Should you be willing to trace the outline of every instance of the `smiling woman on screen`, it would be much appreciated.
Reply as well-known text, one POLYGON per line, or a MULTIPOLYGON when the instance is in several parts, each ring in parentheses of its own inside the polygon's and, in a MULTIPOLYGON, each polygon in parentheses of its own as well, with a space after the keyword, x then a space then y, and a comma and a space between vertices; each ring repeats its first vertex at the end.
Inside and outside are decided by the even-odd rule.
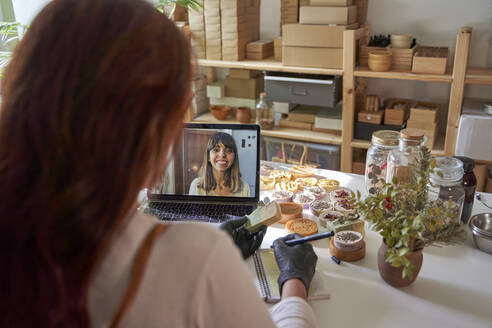
POLYGON ((241 178, 238 154, 236 144, 231 135, 222 132, 218 132, 211 136, 207 144, 207 148, 202 166, 200 170, 199 177, 193 180, 190 187, 189 195, 227 196, 244 197, 250 197, 250 189, 248 183, 241 178))

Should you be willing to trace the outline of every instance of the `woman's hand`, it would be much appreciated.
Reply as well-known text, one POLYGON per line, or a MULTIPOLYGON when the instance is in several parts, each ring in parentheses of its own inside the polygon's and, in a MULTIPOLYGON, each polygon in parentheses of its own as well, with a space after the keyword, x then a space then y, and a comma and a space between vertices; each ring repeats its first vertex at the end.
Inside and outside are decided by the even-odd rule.
POLYGON ((244 259, 248 258, 250 256, 258 249, 261 244, 267 229, 267 226, 263 225, 256 233, 252 233, 247 230, 244 226, 247 221, 247 217, 238 218, 233 216, 229 216, 230 219, 220 225, 220 228, 227 232, 231 236, 233 240, 236 245, 240 250, 244 259))
POLYGON ((280 270, 278 281, 279 288, 282 292, 283 284, 287 281, 295 278, 301 280, 306 289, 306 296, 309 289, 310 284, 315 272, 316 265, 318 257, 313 250, 312 245, 308 243, 304 243, 293 246, 288 246, 285 241, 301 237, 301 235, 295 234, 291 234, 281 238, 279 238, 274 241, 273 245, 275 257, 280 270))

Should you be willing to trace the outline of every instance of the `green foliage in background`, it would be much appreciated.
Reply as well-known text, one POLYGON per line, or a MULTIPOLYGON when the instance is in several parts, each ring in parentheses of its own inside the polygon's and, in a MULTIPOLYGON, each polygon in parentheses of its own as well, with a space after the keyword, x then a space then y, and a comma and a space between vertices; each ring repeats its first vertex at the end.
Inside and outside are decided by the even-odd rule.
POLYGON ((0 77, 3 77, 3 72, 5 68, 11 60, 13 50, 17 42, 25 33, 28 27, 17 22, 0 22, 0 77))
POLYGON ((454 244, 462 242, 465 238, 465 232, 459 216, 459 209, 453 202, 428 201, 427 196, 430 172, 435 168, 435 161, 431 159, 430 151, 424 147, 419 154, 415 168, 416 178, 415 183, 398 183, 396 177, 391 183, 387 183, 382 179, 378 179, 375 174, 369 177, 378 187, 372 188, 369 195, 363 200, 359 191, 353 205, 361 216, 370 223, 373 230, 379 232, 387 246, 385 260, 394 267, 403 267, 402 277, 413 277, 414 267, 407 257, 411 253, 433 244, 438 245, 454 244))
POLYGON ((158 4, 156 4, 156 8, 163 13, 165 13, 165 7, 169 5, 172 5, 172 9, 168 15, 169 18, 172 18, 174 13, 177 6, 180 6, 188 9, 189 10, 199 11, 203 7, 203 3, 197 0, 159 0, 158 4))

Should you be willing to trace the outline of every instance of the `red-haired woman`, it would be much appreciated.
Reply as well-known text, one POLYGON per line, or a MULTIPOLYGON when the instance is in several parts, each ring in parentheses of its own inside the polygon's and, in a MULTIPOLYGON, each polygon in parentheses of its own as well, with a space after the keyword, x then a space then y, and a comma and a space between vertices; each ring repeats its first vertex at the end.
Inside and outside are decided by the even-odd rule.
POLYGON ((275 242, 276 254, 281 270, 280 282, 284 299, 270 314, 260 299, 237 250, 226 233, 213 227, 189 224, 169 226, 160 223, 154 218, 135 212, 138 192, 145 186, 152 185, 166 168, 170 150, 178 142, 184 114, 191 98, 192 60, 187 42, 175 25, 144 0, 52 0, 38 15, 17 47, 2 84, 2 104, 0 114, 0 292, 0 327, 115 327, 120 325, 128 327, 266 327, 299 321, 306 325, 315 322, 309 305, 302 299, 313 275, 316 257, 310 248, 286 247, 283 238, 275 242))

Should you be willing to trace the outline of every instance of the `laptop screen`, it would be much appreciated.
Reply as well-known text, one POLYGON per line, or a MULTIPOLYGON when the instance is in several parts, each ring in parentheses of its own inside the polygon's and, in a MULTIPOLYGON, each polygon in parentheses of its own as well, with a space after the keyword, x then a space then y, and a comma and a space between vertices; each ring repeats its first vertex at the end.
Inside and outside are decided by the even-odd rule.
POLYGON ((175 153, 174 157, 169 163, 165 173, 157 185, 150 192, 155 196, 160 195, 164 199, 181 198, 210 199, 223 197, 246 200, 258 199, 259 187, 258 183, 259 157, 259 127, 255 125, 227 124, 186 124, 182 132, 182 139, 180 147, 175 153))

